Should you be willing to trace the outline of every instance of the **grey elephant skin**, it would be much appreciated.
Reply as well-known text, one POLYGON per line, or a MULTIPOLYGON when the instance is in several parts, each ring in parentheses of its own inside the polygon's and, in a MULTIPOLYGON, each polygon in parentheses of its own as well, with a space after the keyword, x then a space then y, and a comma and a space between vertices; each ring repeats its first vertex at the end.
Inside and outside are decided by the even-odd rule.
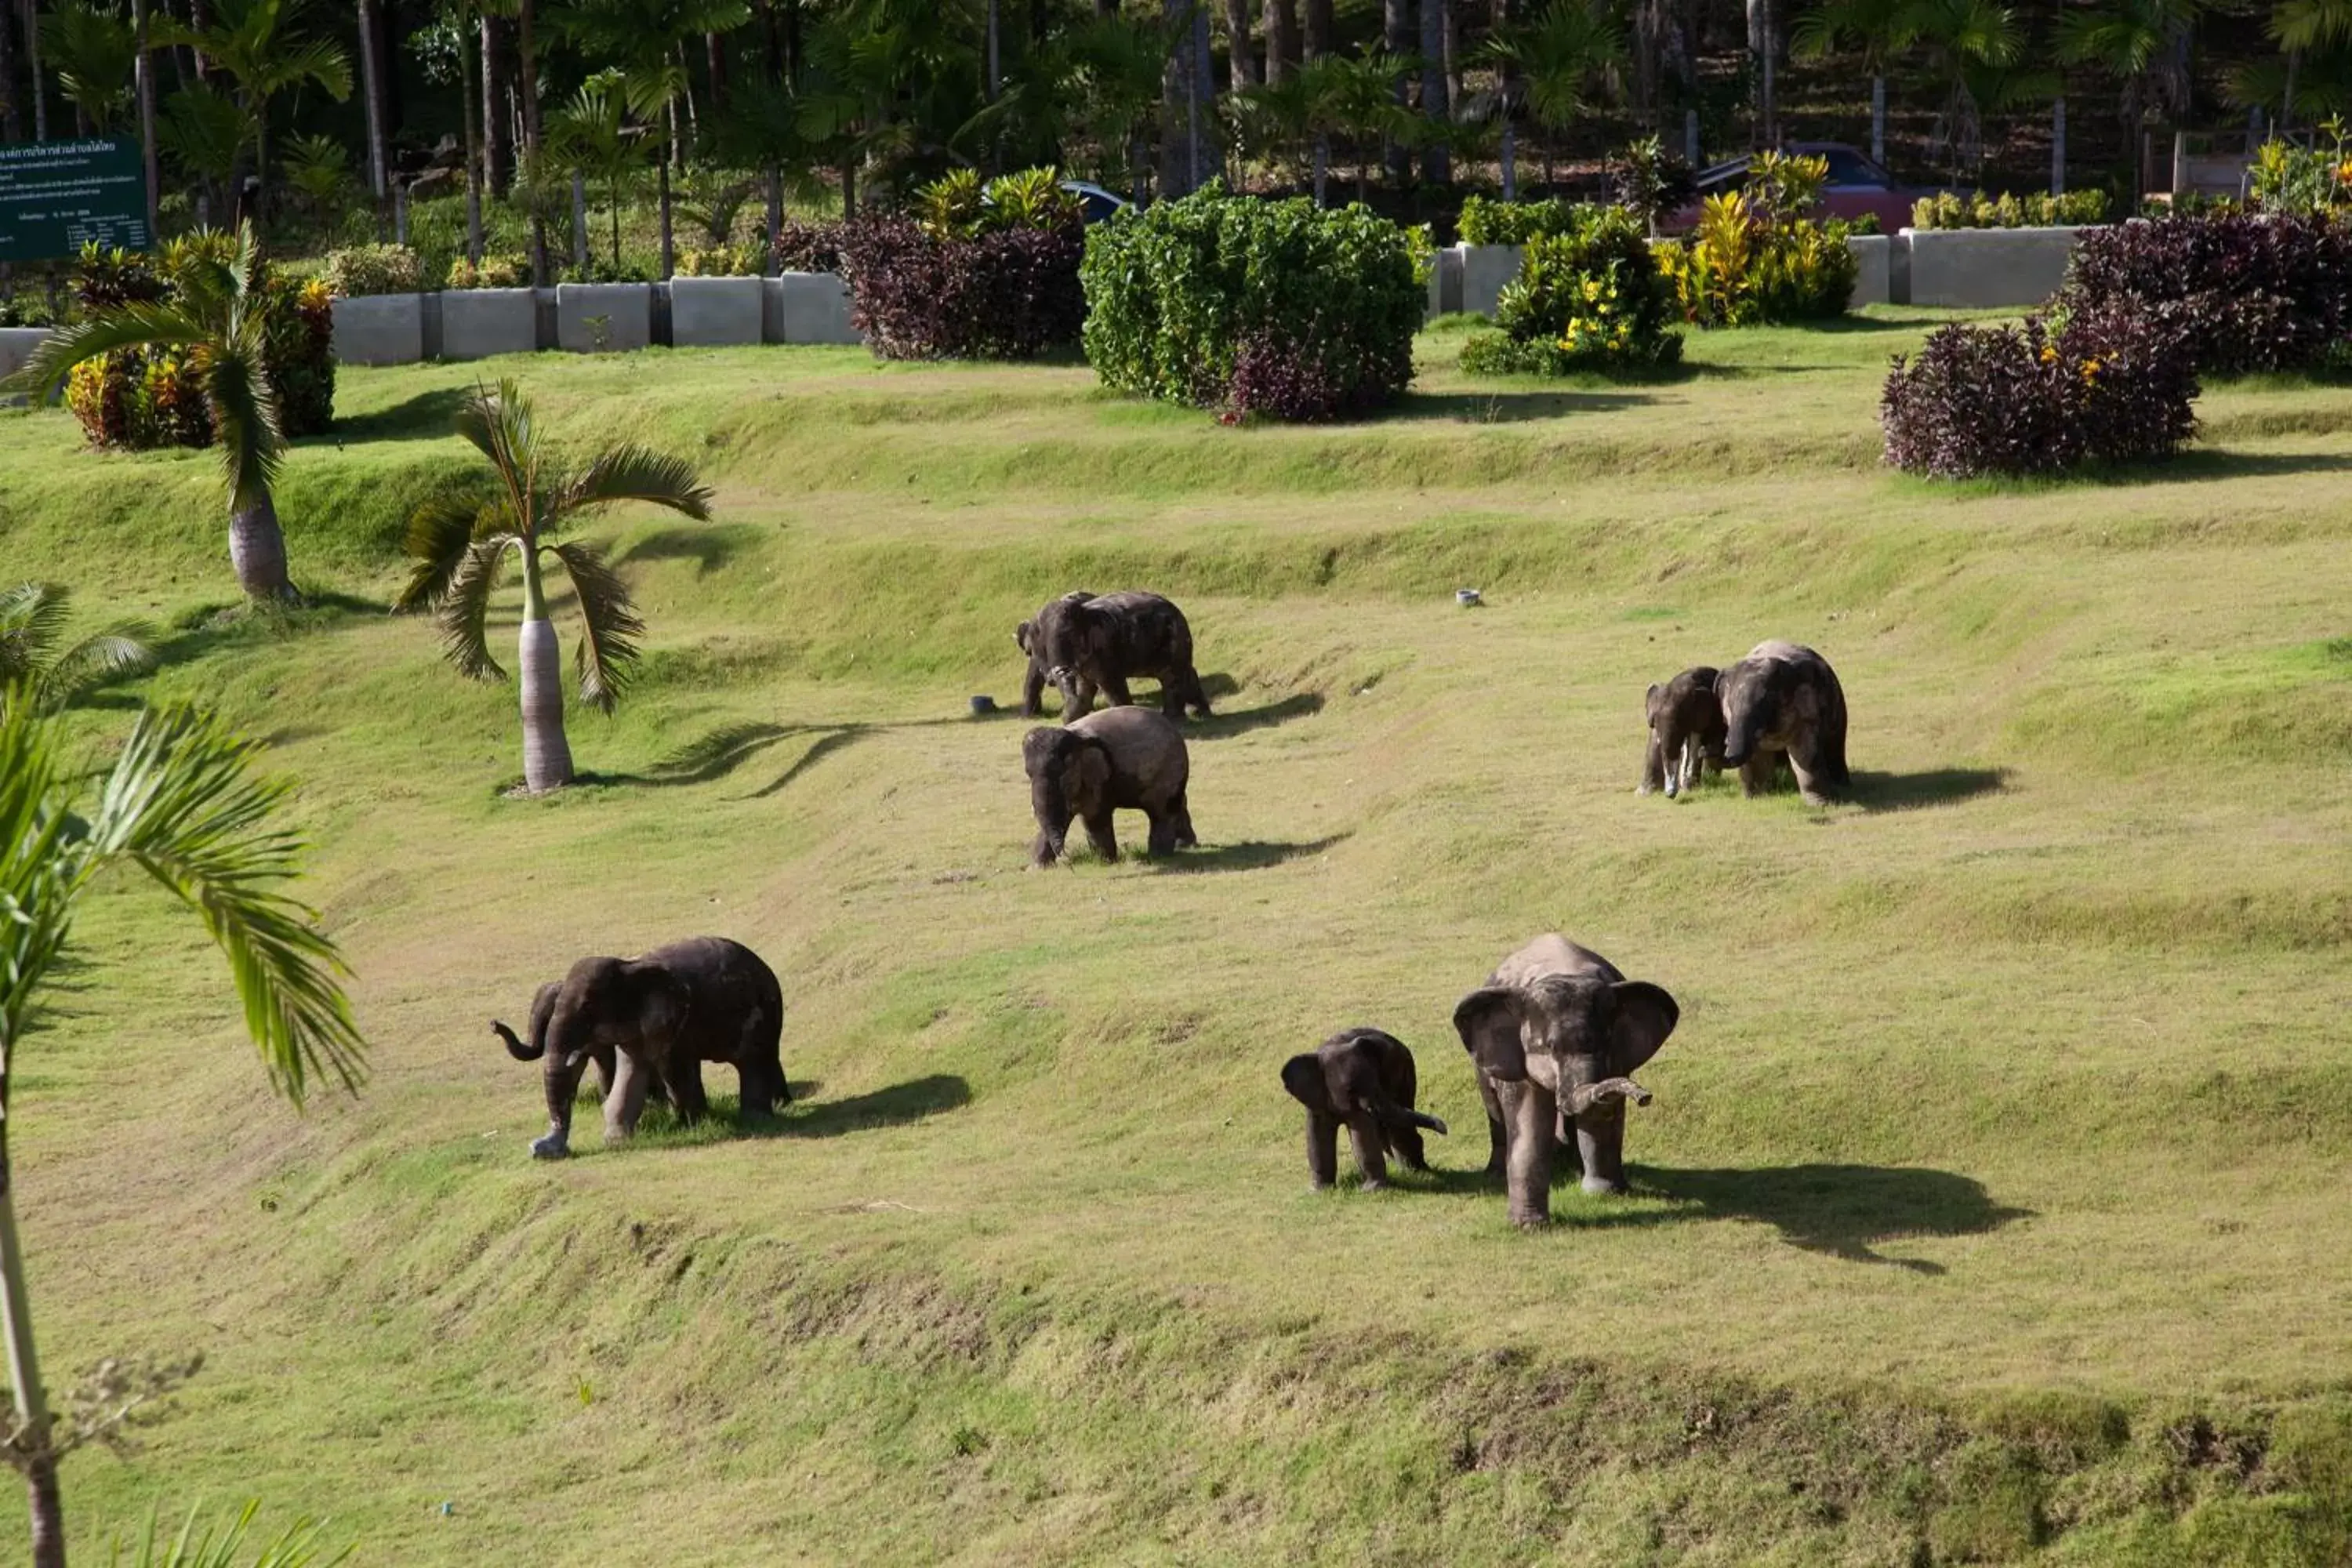
POLYGON ((1112 822, 1115 809, 1141 810, 1149 822, 1148 854, 1159 858, 1198 844, 1188 809, 1189 754, 1182 733, 1171 719, 1150 710, 1129 706, 1111 708, 1061 727, 1038 726, 1024 736, 1024 757, 1038 832, 1032 847, 1032 861, 1040 868, 1052 865, 1065 851, 1069 826, 1074 817, 1084 825, 1089 841, 1106 861, 1119 858, 1112 822))
POLYGON ((1739 770, 1744 795, 1752 796, 1770 790, 1781 759, 1787 759, 1806 803, 1820 805, 1848 795, 1852 785, 1846 757, 1848 714, 1842 686, 1828 662, 1811 648, 1778 640, 1760 643, 1743 659, 1720 673, 1716 687, 1726 727, 1724 764, 1739 770))
POLYGON ((1645 795, 1662 789, 1670 799, 1701 783, 1706 768, 1719 773, 1724 764, 1726 726, 1717 690, 1718 672, 1714 667, 1692 667, 1663 684, 1650 684, 1644 699, 1649 736, 1638 793, 1645 795))
POLYGON ((1678 1022, 1679 1007, 1668 992, 1650 983, 1627 980, 1609 961, 1557 933, 1546 933, 1501 961, 1482 988, 1465 996, 1454 1012, 1454 1025, 1475 1064, 1492 1139, 1489 1172, 1506 1177, 1510 1220, 1525 1226, 1547 1222, 1554 1145, 1568 1143, 1571 1130, 1586 1193, 1622 1193, 1627 1189, 1622 1163, 1626 1102, 1647 1103, 1651 1095, 1629 1077, 1654 1056, 1678 1022))
POLYGON ((1015 634, 1030 660, 1024 686, 1023 715, 1037 717, 1045 686, 1051 683, 1061 690, 1065 722, 1087 715, 1097 691, 1114 707, 1133 702, 1129 682, 1139 677, 1157 678, 1161 687, 1161 709, 1171 719, 1181 719, 1188 706, 1203 718, 1210 714, 1209 703, 1196 670, 1192 633, 1181 610, 1160 595, 1137 590, 1094 596, 1078 590, 1049 602, 1015 634))
POLYGON ((1373 1027, 1355 1027, 1334 1034, 1314 1051, 1292 1057, 1282 1068, 1283 1087, 1306 1108, 1307 1153, 1312 1186, 1320 1190, 1333 1185, 1337 1173, 1337 1133, 1342 1124, 1348 1129, 1362 1186, 1369 1190, 1387 1184, 1386 1154, 1392 1153, 1412 1171, 1428 1171, 1421 1133, 1424 1130, 1444 1136, 1448 1129, 1443 1120, 1415 1110, 1416 1072, 1411 1050, 1394 1037, 1373 1027))
POLYGON ((605 1138, 610 1142, 633 1136, 647 1097, 664 1090, 683 1122, 698 1121, 709 1110, 700 1074, 702 1062, 727 1063, 738 1068, 741 1115, 763 1118, 792 1097, 779 1058, 782 1008, 779 982, 771 968, 750 948, 726 938, 698 937, 662 946, 633 958, 593 956, 576 961, 563 979, 539 987, 527 1044, 500 1021, 491 1025, 516 1060, 541 1060, 551 1127, 530 1148, 534 1157, 553 1159, 567 1156, 573 1102, 583 1067, 595 1062, 604 1102, 605 1138))

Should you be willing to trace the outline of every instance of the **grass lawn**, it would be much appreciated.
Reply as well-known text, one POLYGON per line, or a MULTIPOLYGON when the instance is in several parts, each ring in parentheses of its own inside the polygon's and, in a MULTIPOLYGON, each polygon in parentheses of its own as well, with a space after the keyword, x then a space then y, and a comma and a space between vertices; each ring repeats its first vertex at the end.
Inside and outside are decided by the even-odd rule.
POLYGON ((206 1497, 332 1515, 373 1563, 2298 1563, 2352 1554, 2352 389, 2265 382, 2209 389, 2190 457, 2115 482, 1930 487, 1878 466, 1877 387, 1930 317, 1882 310, 1836 329, 1694 335, 1686 378, 1640 385, 1472 382, 1440 330, 1405 406, 1363 426, 1244 429, 1102 395, 1084 367, 879 367, 858 350, 687 352, 341 373, 339 434, 295 453, 282 499, 297 579, 326 593, 281 626, 213 615, 233 596, 209 455, 90 456, 62 413, 0 415, 0 559, 177 626, 155 696, 204 699, 271 742, 317 846, 310 893, 350 953, 376 1070, 366 1095, 297 1116, 268 1099, 201 933, 142 886, 97 901, 11 1107, 38 1330, 57 1375, 113 1353, 205 1352, 207 1366, 130 1461, 79 1457, 65 1472, 75 1539, 206 1497), (447 418, 478 374, 519 375, 559 433, 634 435, 701 458, 719 521, 620 516, 602 531, 641 595, 653 651, 617 719, 572 716, 582 788, 523 802, 513 688, 460 681, 422 623, 383 616, 406 508, 470 467, 447 418), (572 961, 707 931, 751 942, 783 976, 794 1104, 774 1130, 664 1131, 553 1167, 529 1162, 539 1085, 488 1033, 572 961), (1033 873, 1017 718, 969 719, 967 696, 1018 697, 1013 622, 1072 585, 1160 588, 1187 609, 1220 716, 1192 730, 1196 855, 1033 873), (1574 935, 1683 1004, 1628 1136, 1634 1197, 1557 1193, 1548 1233, 1509 1228, 1450 1009, 1510 947, 1548 928, 1574 935), (1849 695, 1855 803, 1636 798, 1643 686, 1775 636, 1820 647, 1849 695), (1389 1027, 1417 1051, 1437 1172, 1382 1194, 1310 1194, 1280 1061, 1347 1023, 1389 1027))

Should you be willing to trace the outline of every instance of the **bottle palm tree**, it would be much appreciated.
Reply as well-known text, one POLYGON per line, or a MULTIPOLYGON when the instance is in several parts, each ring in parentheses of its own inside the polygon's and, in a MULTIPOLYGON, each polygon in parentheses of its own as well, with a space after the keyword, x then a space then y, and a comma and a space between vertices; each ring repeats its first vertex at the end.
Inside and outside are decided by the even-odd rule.
POLYGON ((273 1087, 299 1106, 314 1080, 331 1075, 355 1090, 364 1049, 339 978, 348 973, 333 942, 316 929, 313 914, 277 889, 295 873, 300 845, 277 817, 289 785, 247 772, 261 747, 187 710, 145 711, 90 801, 79 801, 66 761, 68 739, 22 686, 0 689, 0 1320, 14 1399, 14 1425, 0 1450, 27 1479, 34 1568, 62 1568, 67 1558, 57 1463, 76 1436, 54 1426, 36 1353, 6 1142, 19 1117, 9 1095, 42 985, 68 944, 75 906, 104 869, 128 862, 146 871, 198 915, 226 956, 246 1022, 273 1087))
POLYGON ((158 659, 148 641, 152 629, 135 620, 119 621, 68 645, 64 640, 70 616, 70 594, 62 585, 29 581, 0 593, 0 688, 21 687, 41 713, 56 712, 112 681, 153 669, 158 659))
POLYGON ((478 386, 460 409, 457 430, 492 464, 494 485, 487 500, 444 500, 425 504, 412 516, 405 545, 415 567, 397 603, 400 608, 431 606, 440 621, 446 655, 463 674, 478 679, 504 677, 487 645, 487 613, 510 553, 520 566, 523 597, 519 658, 526 788, 534 795, 570 783, 573 769, 564 730, 557 640, 548 612, 543 557, 554 556, 574 589, 583 625, 575 658, 581 700, 609 713, 634 664, 643 626, 625 586, 592 545, 556 538, 588 513, 616 503, 644 501, 707 521, 710 494, 688 463, 630 443, 608 447, 583 465, 564 462, 545 448, 529 402, 510 378, 493 390, 478 386))
POLYGON ((1824 0, 1797 21, 1792 36, 1793 53, 1801 58, 1823 59, 1849 47, 1857 52, 1872 80, 1871 150, 1873 160, 1884 165, 1886 114, 1886 77, 1917 37, 1917 7, 1913 0, 1824 0))
POLYGON ((2201 9, 2200 0, 2103 0, 2096 5, 2061 13, 2056 34, 2058 58, 2069 63, 2094 67, 2115 78, 2121 87, 2121 108, 2135 175, 2134 204, 2147 186, 2141 129, 2150 105, 2179 108, 2186 105, 2189 85, 2182 46, 2201 9))
POLYGON ((75 366, 119 349, 141 346, 183 349, 209 411, 228 489, 230 556, 240 584, 251 599, 268 601, 291 598, 285 543, 272 493, 285 448, 277 402, 265 371, 267 271, 250 222, 232 236, 203 229, 183 240, 173 276, 175 297, 169 301, 124 303, 102 308, 46 339, 3 389, 23 393, 40 402, 55 395, 75 366))
POLYGON ((348 97, 352 84, 348 58, 338 42, 302 35, 311 0, 214 0, 205 26, 190 28, 166 17, 157 17, 151 29, 152 43, 159 47, 185 46, 197 51, 210 66, 225 71, 236 84, 237 100, 251 124, 256 181, 256 217, 267 221, 269 172, 268 107, 272 98, 305 83, 315 83, 339 102, 348 97))

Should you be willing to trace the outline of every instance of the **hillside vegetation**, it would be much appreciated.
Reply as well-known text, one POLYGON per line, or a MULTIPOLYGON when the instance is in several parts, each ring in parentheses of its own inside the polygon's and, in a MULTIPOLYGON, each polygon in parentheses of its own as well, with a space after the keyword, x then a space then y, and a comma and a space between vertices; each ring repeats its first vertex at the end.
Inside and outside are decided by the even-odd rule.
MULTIPOLYGON (((1402 413, 1355 427, 1239 428, 1104 396, 1083 368, 877 367, 858 351, 736 351, 513 363, 559 434, 629 433, 702 460, 719 521, 623 517, 606 531, 652 626, 645 679, 613 721, 572 716, 582 786, 524 801, 512 688, 460 681, 420 621, 385 616, 406 509, 471 466, 447 421, 475 367, 342 371, 338 434, 296 449, 278 501, 310 607, 274 620, 232 614, 209 455, 91 456, 63 413, 0 415, 0 559, 176 627, 153 695, 201 698, 270 742, 317 847, 310 893, 351 957, 376 1070, 365 1096, 295 1116, 267 1097, 196 936, 145 899, 100 900, 11 1110, 44 1354, 61 1373, 110 1353, 205 1352, 206 1369, 130 1462, 83 1456, 65 1474, 74 1534, 231 1494, 334 1517, 376 1563, 2300 1563, 2352 1555, 2352 627, 2345 608, 2352 390, 2283 382, 2210 388, 2197 451, 2165 472, 2040 487, 1927 487, 1877 467, 1876 389, 1927 318, 1885 311, 1836 331, 1693 335, 1687 379, 1636 387, 1469 384, 1442 322, 1402 413), (771 1134, 698 1129, 535 1165, 539 1080, 488 1035, 572 960, 701 931, 750 941, 783 976, 793 1105, 771 1134), (1160 588, 1189 611, 1219 716, 1191 730, 1198 854, 1032 872, 1017 718, 971 719, 968 695, 1018 698, 1014 621, 1070 586, 1160 588), (1627 1140, 1635 1197, 1559 1194, 1548 1233, 1508 1227, 1451 1007, 1507 949, 1547 928, 1571 933, 1683 1004, 1627 1140), (1837 666, 1853 714, 1854 804, 1636 797, 1643 685, 1776 636, 1811 643, 1837 666), (1387 1026, 1417 1051, 1437 1171, 1383 1194, 1310 1194, 1280 1061, 1347 1023, 1387 1026)), ((86 716, 93 744, 124 727, 123 703, 86 716)))

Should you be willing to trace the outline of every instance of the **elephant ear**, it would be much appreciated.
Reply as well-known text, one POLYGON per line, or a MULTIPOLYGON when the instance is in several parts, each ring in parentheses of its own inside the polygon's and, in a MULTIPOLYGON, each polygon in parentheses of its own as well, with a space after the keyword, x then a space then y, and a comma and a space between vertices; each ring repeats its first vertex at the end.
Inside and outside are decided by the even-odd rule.
POLYGON ((1496 1081, 1516 1082, 1528 1078, 1527 1063, 1522 1040, 1523 1000, 1518 990, 1507 987, 1486 987, 1469 994, 1458 1004, 1454 1016, 1454 1026, 1480 1070, 1496 1081))
POLYGON ((1679 1008, 1674 998, 1664 988, 1645 982, 1623 981, 1614 983, 1615 1014, 1611 1044, 1611 1066, 1619 1076, 1629 1074, 1643 1066, 1659 1050, 1678 1022, 1679 1008))
POLYGON ((1089 805, 1100 800, 1109 783, 1111 772, 1108 752, 1099 743, 1089 741, 1079 745, 1069 767, 1070 784, 1069 795, 1073 804, 1089 805))
POLYGON ((1033 624, 1030 620, 1022 620, 1016 626, 1015 638, 1017 646, 1024 653, 1032 652, 1031 642, 1033 624))
POLYGON ((647 965, 639 991, 636 1022, 642 1041, 665 1049, 685 1023, 690 1005, 690 991, 667 969, 647 965))
POLYGON ((1285 1089, 1312 1111, 1327 1114, 1332 1113, 1325 1077, 1319 1058, 1310 1053, 1294 1056, 1283 1067, 1281 1076, 1285 1089))
POLYGON ((1664 689, 1659 683, 1650 683, 1645 693, 1644 707, 1645 718, 1654 726, 1659 716, 1661 693, 1664 689))

